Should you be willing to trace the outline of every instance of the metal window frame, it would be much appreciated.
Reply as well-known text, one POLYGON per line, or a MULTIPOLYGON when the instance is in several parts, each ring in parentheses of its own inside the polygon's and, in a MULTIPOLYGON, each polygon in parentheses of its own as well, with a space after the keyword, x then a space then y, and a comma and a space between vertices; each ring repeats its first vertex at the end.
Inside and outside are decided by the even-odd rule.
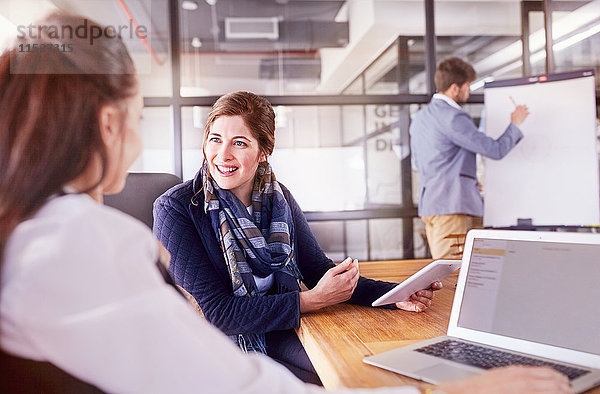
POLYGON ((564 1, 542 0, 521 0, 521 30, 522 52, 522 70, 524 76, 531 74, 529 42, 529 14, 532 12, 542 12, 544 16, 545 42, 545 50, 546 54, 545 65, 545 73, 549 74, 555 72, 555 57, 553 49, 554 42, 552 37, 553 25, 552 13, 555 11, 572 11, 588 3, 585 1, 564 1))

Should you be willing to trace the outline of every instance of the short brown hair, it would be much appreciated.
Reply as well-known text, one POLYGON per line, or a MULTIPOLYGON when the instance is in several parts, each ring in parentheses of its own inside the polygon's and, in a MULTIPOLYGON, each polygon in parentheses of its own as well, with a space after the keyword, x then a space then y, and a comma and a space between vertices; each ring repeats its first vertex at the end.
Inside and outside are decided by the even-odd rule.
POLYGON ((451 85, 455 83, 460 87, 466 82, 472 82, 476 77, 476 72, 470 64, 457 57, 450 57, 443 60, 438 66, 434 78, 437 91, 442 92, 446 91, 451 85))
POLYGON ((260 151, 267 157, 273 152, 275 141, 275 113, 269 101, 262 97, 250 92, 244 91, 238 91, 221 96, 214 104, 206 122, 204 136, 203 149, 211 127, 218 117, 223 116, 241 116, 245 125, 249 128, 252 135, 257 140, 260 151))

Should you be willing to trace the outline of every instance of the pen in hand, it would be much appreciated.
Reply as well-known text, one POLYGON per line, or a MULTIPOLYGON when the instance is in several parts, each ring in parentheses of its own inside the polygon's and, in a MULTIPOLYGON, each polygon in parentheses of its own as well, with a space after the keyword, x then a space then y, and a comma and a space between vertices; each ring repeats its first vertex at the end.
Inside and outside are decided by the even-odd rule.
POLYGON ((525 105, 518 105, 512 96, 509 96, 509 98, 514 105, 515 106, 515 110, 511 113, 511 122, 514 124, 518 126, 522 124, 529 114, 528 107, 525 105))

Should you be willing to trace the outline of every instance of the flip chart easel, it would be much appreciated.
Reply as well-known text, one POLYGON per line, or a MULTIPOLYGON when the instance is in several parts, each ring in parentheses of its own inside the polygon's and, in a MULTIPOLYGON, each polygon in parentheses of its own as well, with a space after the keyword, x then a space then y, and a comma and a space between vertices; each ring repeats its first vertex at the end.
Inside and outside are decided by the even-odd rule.
POLYGON ((587 226, 600 224, 600 195, 596 127, 595 83, 593 70, 572 72, 490 82, 485 84, 484 95, 487 135, 497 139, 502 134, 510 122, 510 115, 516 104, 525 104, 529 107, 530 115, 520 127, 525 136, 510 153, 501 160, 485 159, 484 195, 484 227, 505 227, 518 225, 519 219, 528 221, 534 226, 553 226, 568 225, 587 226))

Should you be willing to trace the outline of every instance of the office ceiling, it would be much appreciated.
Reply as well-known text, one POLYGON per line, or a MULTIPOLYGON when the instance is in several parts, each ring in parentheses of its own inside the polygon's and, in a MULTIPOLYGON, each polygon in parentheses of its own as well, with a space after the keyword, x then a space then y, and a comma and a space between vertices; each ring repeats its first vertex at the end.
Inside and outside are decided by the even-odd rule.
MULTIPOLYGON (((201 88, 210 78, 216 84, 226 76, 235 84, 251 79, 264 81, 289 80, 332 94, 339 92, 375 61, 398 36, 411 40, 410 52, 401 71, 396 68, 397 58, 390 57, 387 67, 379 66, 374 81, 391 82, 403 71, 412 80, 423 83, 423 2, 416 0, 374 0, 361 2, 317 0, 179 0, 182 82, 201 88), (247 18, 242 26, 230 18, 247 18), (228 31, 228 23, 230 28, 243 26, 243 31, 228 31), (352 6, 359 7, 359 13, 348 11, 352 6)), ((436 12, 446 18, 436 18, 438 56, 449 54, 464 57, 475 63, 477 69, 486 72, 505 65, 495 61, 506 51, 506 61, 518 61, 518 50, 513 50, 520 35, 519 0, 471 1, 448 0, 436 2, 436 12), (479 24, 472 18, 480 15, 479 24)), ((17 24, 37 18, 36 14, 58 8, 88 16, 104 24, 125 24, 129 23, 128 12, 140 23, 151 27, 151 49, 157 54, 161 64, 168 61, 170 38, 168 0, 0 0, 0 23, 4 20, 17 24)), ((148 46, 138 40, 130 40, 127 44, 132 53, 148 54, 148 46)), ((0 45, 3 40, 2 34, 9 34, 15 29, 3 29, 0 25, 0 45)), ((574 2, 573 9, 581 6, 580 2, 574 2)), ((280 95, 288 91, 279 88, 280 95)))
POLYGON ((262 79, 319 79, 322 63, 318 51, 324 48, 344 47, 349 41, 348 23, 335 21, 346 1, 262 0, 220 0, 216 1, 196 0, 179 0, 180 5, 181 37, 182 54, 202 55, 205 63, 214 61, 215 67, 222 63, 222 57, 228 57, 228 65, 232 62, 233 56, 243 56, 242 65, 251 62, 258 63, 258 76, 262 79))
POLYGON ((313 51, 328 47, 342 47, 348 43, 348 23, 334 21, 345 1, 259 0, 219 0, 213 6, 204 0, 180 0, 181 7, 182 35, 184 42, 184 50, 197 49, 201 52, 217 52, 296 51, 313 51), (239 25, 235 36, 228 30, 233 30, 231 23, 240 20, 237 18, 244 18, 243 25, 239 25), (198 9, 186 10, 184 4, 196 4, 198 9), (191 45, 193 39, 202 46, 196 48, 191 45), (266 37, 271 32, 271 37, 266 37))

